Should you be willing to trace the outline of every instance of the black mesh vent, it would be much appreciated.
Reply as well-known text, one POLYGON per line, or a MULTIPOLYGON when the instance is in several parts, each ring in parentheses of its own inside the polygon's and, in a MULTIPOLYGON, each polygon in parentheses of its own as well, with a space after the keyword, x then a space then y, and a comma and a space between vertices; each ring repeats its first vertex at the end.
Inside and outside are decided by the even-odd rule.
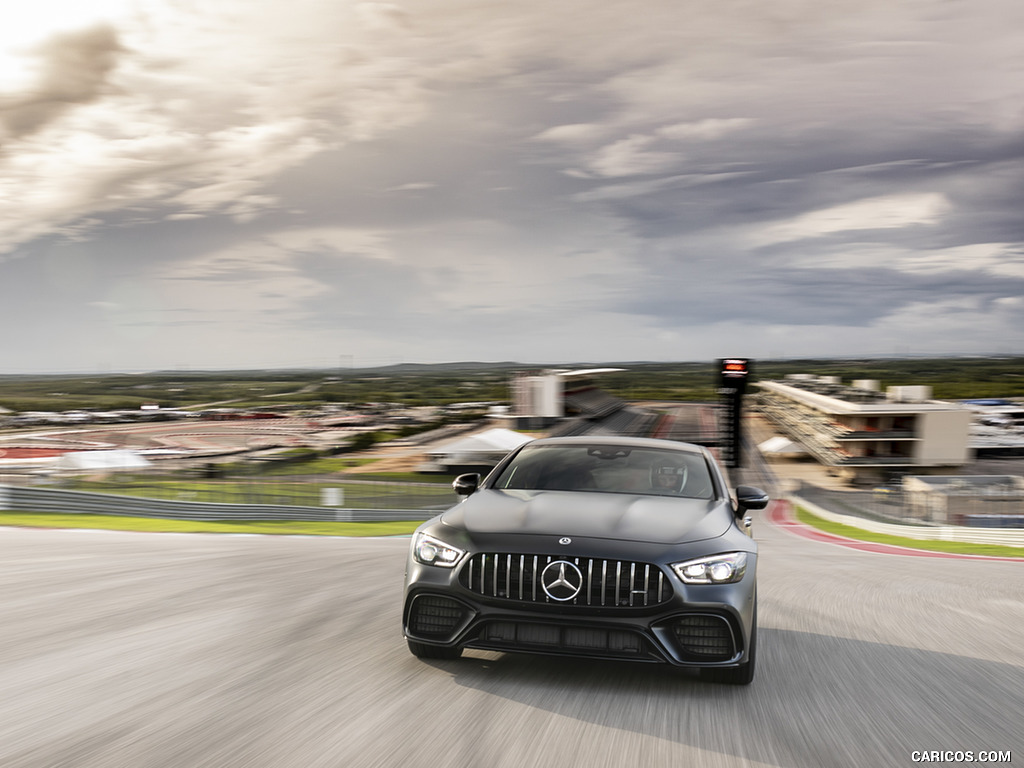
POLYGON ((510 650, 540 650, 632 658, 649 655, 647 643, 640 634, 629 631, 598 628, 571 627, 523 622, 490 622, 482 628, 479 637, 481 643, 491 648, 506 648, 510 650))
POLYGON ((730 659, 736 654, 737 650, 731 626, 724 617, 708 615, 694 615, 681 618, 672 624, 672 629, 683 653, 690 657, 710 661, 722 661, 730 659))
POLYGON ((449 598, 438 596, 422 595, 414 599, 409 618, 409 631, 415 636, 434 638, 444 638, 449 637, 462 625, 468 610, 459 602, 449 598))
POLYGON ((631 561, 578 557, 559 557, 547 555, 483 553, 473 556, 459 574, 462 586, 480 595, 530 603, 543 603, 599 607, 640 607, 661 605, 672 597, 672 589, 659 566, 649 563, 631 561), (579 572, 580 589, 577 596, 569 600, 555 600, 545 593, 541 582, 544 570, 550 563, 570 562, 579 572))

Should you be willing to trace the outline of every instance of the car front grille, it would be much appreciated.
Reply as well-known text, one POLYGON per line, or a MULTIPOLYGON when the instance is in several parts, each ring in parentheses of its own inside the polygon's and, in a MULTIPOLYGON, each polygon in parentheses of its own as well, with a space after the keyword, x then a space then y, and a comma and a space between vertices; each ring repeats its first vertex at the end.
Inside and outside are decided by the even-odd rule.
POLYGON ((681 617, 672 624, 672 631, 684 656, 693 660, 716 661, 730 660, 738 651, 732 629, 727 619, 721 616, 700 614, 681 617))
POLYGON ((483 553, 474 555, 460 573, 461 585, 479 595, 527 603, 542 603, 589 607, 643 607, 660 605, 672 597, 672 588, 661 569, 656 564, 622 560, 576 557, 561 558, 548 555, 483 553), (555 574, 549 571, 549 590, 555 597, 544 590, 544 574, 549 565, 561 570, 560 563, 565 563, 571 588, 550 589, 550 582, 555 574), (579 592, 570 596, 579 581, 579 592))

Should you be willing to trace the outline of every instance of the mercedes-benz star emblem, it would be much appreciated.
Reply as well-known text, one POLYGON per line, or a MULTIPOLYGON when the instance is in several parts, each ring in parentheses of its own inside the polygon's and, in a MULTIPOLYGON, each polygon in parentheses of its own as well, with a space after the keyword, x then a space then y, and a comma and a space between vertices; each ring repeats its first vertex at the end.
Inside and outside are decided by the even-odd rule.
POLYGON ((558 543, 561 545, 568 545, 572 542, 571 538, 567 537, 564 537, 560 538, 558 543))
POLYGON ((543 570, 541 574, 541 582, 543 590, 551 599, 562 602, 574 599, 579 593, 582 587, 583 581, 582 573, 576 565, 568 561, 560 560, 549 563, 543 570))

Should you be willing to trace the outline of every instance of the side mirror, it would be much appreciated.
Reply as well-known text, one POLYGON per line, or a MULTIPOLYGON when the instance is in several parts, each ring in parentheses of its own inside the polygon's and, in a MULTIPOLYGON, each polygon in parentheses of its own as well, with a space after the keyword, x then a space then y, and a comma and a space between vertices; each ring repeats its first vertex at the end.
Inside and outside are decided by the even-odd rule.
POLYGON ((481 481, 481 477, 479 473, 469 473, 460 475, 453 481, 452 486, 457 495, 467 497, 477 490, 481 481))
POLYGON ((764 491, 759 488, 751 486, 740 485, 736 487, 736 499, 740 514, 750 510, 760 510, 766 507, 770 499, 764 491))

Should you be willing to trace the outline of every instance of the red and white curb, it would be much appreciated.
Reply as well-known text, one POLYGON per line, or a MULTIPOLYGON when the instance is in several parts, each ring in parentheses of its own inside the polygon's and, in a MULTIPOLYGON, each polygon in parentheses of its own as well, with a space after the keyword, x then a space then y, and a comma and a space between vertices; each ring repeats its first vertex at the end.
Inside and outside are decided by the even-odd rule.
POLYGON ((765 519, 770 524, 786 530, 795 535, 812 540, 841 546, 861 551, 875 553, 934 558, 1024 562, 1024 557, 1006 557, 951 553, 918 549, 849 538, 826 532, 800 522, 795 516, 791 503, 787 500, 775 500, 769 506, 765 519))

